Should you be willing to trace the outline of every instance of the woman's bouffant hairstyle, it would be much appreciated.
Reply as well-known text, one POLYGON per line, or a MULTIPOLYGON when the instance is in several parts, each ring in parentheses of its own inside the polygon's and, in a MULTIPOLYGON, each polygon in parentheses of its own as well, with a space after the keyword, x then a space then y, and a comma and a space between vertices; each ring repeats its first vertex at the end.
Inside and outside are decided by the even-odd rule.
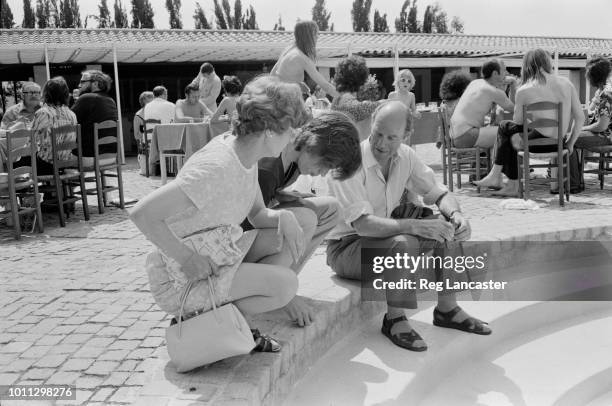
POLYGON ((521 83, 526 83, 532 80, 535 80, 543 85, 547 82, 543 72, 552 73, 552 61, 549 53, 542 49, 539 48, 528 51, 523 58, 521 73, 521 83))
POLYGON ((330 111, 322 113, 302 127, 294 143, 295 148, 298 152, 303 150, 319 158, 322 165, 331 170, 333 179, 342 180, 350 178, 361 167, 361 153, 358 129, 350 118, 343 113, 335 111, 330 111))
POLYGON ((339 62, 336 68, 336 72, 334 78, 337 92, 357 92, 366 81, 369 75, 369 70, 363 57, 357 55, 353 55, 347 58, 346 58, 339 62))
POLYGON ((234 134, 239 137, 260 133, 267 130, 280 134, 290 128, 297 128, 302 126, 311 118, 303 103, 299 85, 282 82, 278 77, 266 75, 256 78, 247 84, 242 94, 238 99, 236 105, 236 114, 233 121, 234 134))
POLYGON ((586 74, 590 84, 594 87, 599 88, 605 84, 610 74, 611 70, 611 65, 610 61, 602 56, 598 55, 592 57, 587 61, 586 68, 586 74))
POLYGON ((46 82, 43 88, 42 93, 42 98, 44 103, 48 105, 58 106, 67 105, 70 96, 70 92, 67 84, 64 78, 60 76, 51 79, 46 82))
POLYGON ((154 99, 155 97, 152 91, 145 91, 141 93, 139 97, 139 103, 141 107, 144 107, 147 103, 148 102, 154 99))
POLYGON ((318 25, 313 21, 300 21, 296 23, 294 30, 295 46, 312 60, 316 60, 316 44, 318 32, 318 25))
POLYGON ((472 80, 472 76, 467 72, 460 70, 456 70, 446 73, 443 77, 440 85, 439 94, 440 98, 445 101, 449 101, 459 99, 469 84, 472 80))
POLYGON ((224 76, 222 82, 222 86, 224 90, 227 95, 239 95, 242 91, 242 84, 237 76, 224 76))

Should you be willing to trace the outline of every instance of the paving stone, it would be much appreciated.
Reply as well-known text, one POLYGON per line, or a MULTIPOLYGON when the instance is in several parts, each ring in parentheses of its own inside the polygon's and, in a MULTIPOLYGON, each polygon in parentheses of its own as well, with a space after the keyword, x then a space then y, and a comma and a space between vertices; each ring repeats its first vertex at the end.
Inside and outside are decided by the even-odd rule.
POLYGON ((5 372, 24 372, 28 370, 33 364, 33 363, 37 361, 36 359, 25 359, 21 358, 11 362, 7 365, 3 366, 2 369, 5 372))
POLYGON ((113 371, 118 365, 119 367, 119 362, 111 361, 95 361, 90 368, 89 367, 86 371, 87 374, 96 375, 107 375, 113 371))
POLYGON ((76 372, 69 372, 61 371, 53 374, 46 382, 46 384, 53 385, 70 385, 74 384, 77 379, 79 378, 80 374, 76 372))
POLYGON ((41 358, 44 356, 51 350, 52 346, 48 345, 47 346, 39 345, 34 345, 22 353, 21 356, 23 358, 41 358))
POLYGON ((108 347, 109 350, 131 350, 136 349, 140 344, 141 346, 141 341, 139 340, 117 340, 108 347))
POLYGON ((15 383, 18 379, 20 375, 21 374, 15 373, 0 373, 0 385, 11 385, 15 383))
POLYGON ((109 399, 110 402, 127 403, 131 403, 135 401, 138 393, 139 388, 135 387, 120 387, 109 399))
POLYGON ((103 328, 96 334, 99 336, 104 336, 117 337, 123 334, 125 330, 125 328, 120 327, 116 327, 108 326, 103 328))
POLYGON ((90 399, 90 401, 95 402, 104 402, 114 393, 116 389, 114 388, 99 388, 90 399))
POLYGON ((64 335, 55 335, 47 334, 40 338, 36 343, 36 345, 47 345, 52 346, 57 344, 63 340, 66 336, 64 335))
POLYGON ((116 369, 119 371, 135 371, 137 367, 141 362, 142 361, 134 360, 126 360, 121 363, 121 365, 116 369))
POLYGON ((42 358, 37 362, 36 361, 35 366, 43 368, 45 367, 56 368, 60 366, 68 357, 68 354, 60 354, 56 355, 47 355, 42 358))
POLYGON ((94 334, 101 330, 104 326, 100 324, 92 324, 88 323, 79 326, 73 331, 76 333, 92 333, 94 334))
POLYGON ((129 359, 133 359, 140 360, 148 358, 153 352, 153 350, 148 348, 140 348, 131 352, 126 358, 129 359))
POLYGON ((88 358, 76 358, 67 360, 65 364, 62 365, 61 369, 65 371, 82 371, 88 369, 93 363, 96 359, 88 358))
POLYGON ((74 357, 77 358, 96 358, 106 351, 106 348, 102 347, 90 347, 88 342, 88 345, 80 349, 74 353, 74 357))
POLYGON ((62 342, 62 343, 67 344, 81 344, 87 342, 94 335, 90 334, 81 334, 73 333, 71 334, 66 336, 66 337, 62 342))
POLYGON ((110 350, 105 352, 98 357, 99 360, 122 361, 125 359, 130 352, 129 350, 110 350))
POLYGON ((85 389, 94 389, 100 386, 104 380, 102 377, 92 376, 83 376, 85 377, 81 377, 76 380, 76 386, 78 390, 85 389))
POLYGON ((147 337, 140 345, 140 347, 145 347, 156 348, 162 345, 165 341, 165 339, 161 337, 147 337))
POLYGON ((109 386, 118 387, 124 384, 126 380, 130 377, 131 373, 129 372, 123 372, 113 371, 106 379, 103 383, 103 386, 109 386))
POLYGON ((97 337, 92 339, 87 342, 87 345, 93 347, 107 347, 115 341, 113 338, 101 337, 97 337))
POLYGON ((38 380, 45 380, 52 376, 56 371, 55 369, 51 368, 32 368, 34 369, 30 369, 24 374, 23 379, 38 380))
POLYGON ((23 342, 15 341, 8 344, 4 345, 0 347, 0 353, 21 353, 25 351, 32 346, 33 343, 29 342, 23 342))

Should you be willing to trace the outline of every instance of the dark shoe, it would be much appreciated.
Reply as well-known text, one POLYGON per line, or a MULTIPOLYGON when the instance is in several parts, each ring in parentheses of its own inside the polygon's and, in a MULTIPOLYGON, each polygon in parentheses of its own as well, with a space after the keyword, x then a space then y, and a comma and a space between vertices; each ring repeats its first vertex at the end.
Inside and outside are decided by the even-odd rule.
POLYGON ((427 350, 427 346, 414 346, 415 341, 419 340, 423 341, 422 337, 413 329, 407 333, 400 333, 393 335, 391 334, 391 330, 394 324, 401 321, 407 321, 405 315, 389 320, 385 314, 382 325, 381 332, 393 342, 397 346, 413 351, 419 352, 427 350))
POLYGON ((487 323, 473 317, 469 317, 461 322, 452 321, 453 317, 462 310, 458 305, 455 308, 446 313, 439 311, 436 306, 433 315, 434 315, 433 324, 439 327, 450 328, 481 335, 490 335, 492 332, 487 323))
POLYGON ((267 335, 262 335, 258 329, 251 329, 253 336, 254 342, 255 340, 256 345, 253 351, 260 352, 279 352, 282 348, 279 342, 275 339, 267 335))

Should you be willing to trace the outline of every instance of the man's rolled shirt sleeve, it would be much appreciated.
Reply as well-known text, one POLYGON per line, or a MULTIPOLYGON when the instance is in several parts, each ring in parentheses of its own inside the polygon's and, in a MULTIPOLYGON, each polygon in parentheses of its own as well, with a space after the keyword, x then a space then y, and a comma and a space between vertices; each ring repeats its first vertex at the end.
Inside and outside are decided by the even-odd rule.
POLYGON ((418 158, 414 150, 410 149, 410 152, 411 174, 406 184, 406 189, 417 194, 422 196, 425 204, 430 205, 434 204, 438 199, 439 197, 448 192, 448 189, 443 185, 436 181, 434 171, 427 165, 418 158))
POLYGON ((328 174, 328 183, 330 192, 339 202, 342 208, 344 221, 348 225, 352 227, 352 223, 364 215, 374 214, 373 206, 368 199, 366 189, 364 183, 365 180, 362 173, 360 172, 348 179, 343 181, 339 181, 333 180, 328 174))

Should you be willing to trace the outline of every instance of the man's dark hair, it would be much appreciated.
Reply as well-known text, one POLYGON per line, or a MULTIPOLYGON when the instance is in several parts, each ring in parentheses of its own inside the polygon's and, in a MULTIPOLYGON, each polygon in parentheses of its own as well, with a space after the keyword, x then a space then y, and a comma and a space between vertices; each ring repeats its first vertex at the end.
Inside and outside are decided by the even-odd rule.
POLYGON ((155 88, 154 86, 153 93, 155 97, 158 97, 163 96, 166 92, 167 94, 167 89, 163 86, 156 86, 155 88))
POLYGON ((587 61, 586 68, 586 74, 588 79, 590 83, 593 87, 599 87, 604 86, 610 74, 611 70, 611 64, 609 60, 602 56, 598 55, 592 57, 587 61))
POLYGON ((357 55, 353 55, 347 58, 346 58, 339 62, 336 68, 336 73, 334 78, 336 87, 339 92, 357 92, 366 81, 369 74, 369 70, 363 57, 357 55))
POLYGON ((106 93, 110 91, 112 83, 112 79, 106 74, 101 71, 97 70, 88 70, 83 72, 82 71, 82 75, 86 75, 92 82, 96 82, 98 87, 99 91, 106 93))
POLYGON ((67 84, 64 78, 60 76, 51 79, 46 82, 43 88, 42 93, 42 98, 44 103, 49 105, 58 106, 67 105, 70 96, 70 92, 67 84))
POLYGON ((439 94, 440 98, 445 101, 459 99, 467 87, 472 80, 472 76, 467 72, 459 70, 455 70, 447 73, 443 77, 440 85, 439 94))
POLYGON ((193 82, 192 82, 185 87, 184 92, 186 97, 189 96, 190 93, 194 91, 198 91, 199 90, 199 86, 197 83, 193 82))
POLYGON ((222 86, 226 94, 231 95, 239 95, 242 91, 242 84, 237 76, 224 76, 222 82, 222 86))
POLYGON ((497 71, 500 75, 501 73, 501 64, 499 60, 494 58, 486 61, 482 66, 482 74, 484 78, 485 79, 489 79, 492 75, 494 71, 497 71))
POLYGON ((361 153, 358 130, 352 120, 343 113, 335 111, 327 111, 322 113, 302 127, 295 141, 295 150, 304 151, 320 158, 320 163, 331 170, 333 179, 344 180, 351 177, 361 167, 361 153))
POLYGON ((207 62, 201 65, 200 72, 203 74, 209 74, 215 71, 213 65, 207 62))

